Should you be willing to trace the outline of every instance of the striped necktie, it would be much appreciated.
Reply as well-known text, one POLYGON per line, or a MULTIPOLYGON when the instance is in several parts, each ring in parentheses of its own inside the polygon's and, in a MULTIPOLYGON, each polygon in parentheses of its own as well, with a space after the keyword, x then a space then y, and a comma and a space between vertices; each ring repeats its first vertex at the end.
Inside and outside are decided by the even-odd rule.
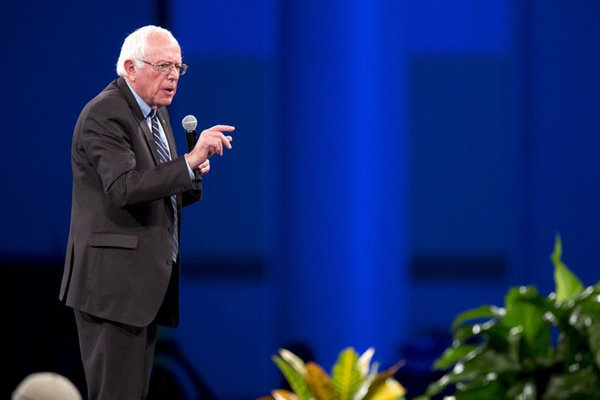
MULTIPOLYGON (((151 117, 152 129, 152 133, 160 163, 164 163, 171 160, 170 152, 167 145, 162 138, 160 134, 158 117, 156 111, 154 111, 151 117)), ((173 216, 173 226, 168 229, 172 234, 172 260, 176 262, 179 249, 178 236, 178 220, 176 196, 172 195, 170 198, 170 202, 172 206, 173 216)))

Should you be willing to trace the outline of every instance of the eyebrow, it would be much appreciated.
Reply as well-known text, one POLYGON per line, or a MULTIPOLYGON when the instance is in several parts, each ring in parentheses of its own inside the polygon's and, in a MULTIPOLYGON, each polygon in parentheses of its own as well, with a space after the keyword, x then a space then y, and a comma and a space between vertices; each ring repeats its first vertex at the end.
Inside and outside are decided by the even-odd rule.
POLYGON ((175 62, 163 60, 158 60, 160 61, 153 62, 158 65, 159 64, 173 64, 175 65, 184 63, 182 61, 180 62, 175 62))

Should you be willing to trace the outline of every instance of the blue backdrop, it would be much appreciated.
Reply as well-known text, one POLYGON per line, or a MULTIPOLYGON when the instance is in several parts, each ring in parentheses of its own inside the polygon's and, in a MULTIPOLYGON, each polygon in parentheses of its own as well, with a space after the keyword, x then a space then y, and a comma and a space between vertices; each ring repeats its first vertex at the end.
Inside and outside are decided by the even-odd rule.
POLYGON ((174 372, 192 399, 200 380, 220 399, 246 399, 265 394, 282 383, 270 356, 281 346, 300 348, 328 367, 344 346, 376 347, 376 358, 385 365, 406 358, 405 383, 412 398, 428 379, 430 362, 447 343, 447 328, 457 312, 486 303, 500 304, 509 285, 534 284, 544 293, 553 289, 550 255, 555 232, 563 236, 566 262, 586 284, 597 283, 600 258, 599 167, 600 3, 594 0, 459 0, 455 1, 333 0, 228 0, 216 2, 186 0, 21 2, 0 3, 1 49, 5 67, 0 75, 4 150, 0 163, 5 175, 0 249, 4 288, 9 297, 11 377, 2 389, 8 393, 25 374, 42 369, 57 370, 83 387, 72 318, 56 301, 69 222, 71 185, 70 145, 73 126, 83 105, 115 78, 115 63, 125 35, 144 24, 162 24, 179 39, 189 71, 182 79, 170 113, 182 152, 185 144, 178 120, 195 113, 202 128, 225 122, 236 126, 234 149, 222 158, 213 158, 202 204, 185 210, 182 231, 182 314, 180 328, 160 332, 177 346, 182 357, 159 353, 157 363, 174 372))

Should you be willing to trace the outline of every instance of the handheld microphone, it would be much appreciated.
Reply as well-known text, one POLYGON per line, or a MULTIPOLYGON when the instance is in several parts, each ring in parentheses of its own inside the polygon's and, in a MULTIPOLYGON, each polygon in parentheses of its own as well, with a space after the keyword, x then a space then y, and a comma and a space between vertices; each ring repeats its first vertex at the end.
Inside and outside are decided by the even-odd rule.
MULTIPOLYGON (((197 142, 196 129, 197 125, 197 121, 194 115, 186 115, 182 121, 182 125, 186 133, 186 139, 188 151, 192 151, 195 146, 197 142)), ((195 180, 201 179, 201 175, 199 169, 194 169, 195 180)))

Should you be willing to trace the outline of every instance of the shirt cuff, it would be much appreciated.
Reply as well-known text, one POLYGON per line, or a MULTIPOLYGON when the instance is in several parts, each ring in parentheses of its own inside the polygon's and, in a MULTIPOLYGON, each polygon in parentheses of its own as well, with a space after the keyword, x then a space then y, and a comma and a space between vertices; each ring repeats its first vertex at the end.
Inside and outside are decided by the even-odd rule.
POLYGON ((186 158, 184 156, 184 160, 186 164, 191 181, 192 180, 196 179, 193 171, 188 163, 186 158))

